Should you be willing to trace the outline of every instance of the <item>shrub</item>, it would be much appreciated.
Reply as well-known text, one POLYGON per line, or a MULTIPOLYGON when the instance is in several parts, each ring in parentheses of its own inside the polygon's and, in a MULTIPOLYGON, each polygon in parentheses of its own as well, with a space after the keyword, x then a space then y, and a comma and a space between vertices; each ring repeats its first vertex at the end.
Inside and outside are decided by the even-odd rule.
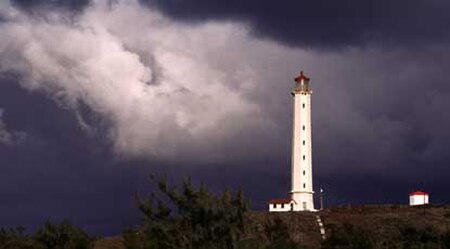
POLYGON ((221 195, 215 195, 206 190, 205 186, 194 187, 189 179, 184 181, 180 190, 170 187, 165 179, 157 180, 152 176, 151 179, 157 184, 157 192, 147 199, 142 200, 137 198, 139 209, 145 218, 141 230, 136 231, 127 231, 124 236, 126 245, 130 249, 134 248, 197 249, 231 249, 236 248, 244 229, 244 215, 248 209, 248 204, 244 197, 243 192, 239 191, 233 197, 229 190, 225 190, 221 195))
POLYGON ((45 248, 58 249, 89 249, 93 247, 93 240, 85 232, 80 229, 73 226, 66 220, 59 224, 52 224, 51 222, 47 221, 44 225, 34 236, 35 240, 41 243, 45 248))

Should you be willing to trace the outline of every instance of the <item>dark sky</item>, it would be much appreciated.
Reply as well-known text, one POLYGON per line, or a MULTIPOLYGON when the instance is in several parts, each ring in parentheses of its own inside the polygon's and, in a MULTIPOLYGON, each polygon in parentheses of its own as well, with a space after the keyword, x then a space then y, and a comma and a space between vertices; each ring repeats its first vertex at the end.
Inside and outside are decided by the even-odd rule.
POLYGON ((292 105, 289 90, 301 68, 313 79, 313 163, 315 188, 325 187, 327 205, 375 203, 407 203, 408 192, 420 189, 430 192, 432 203, 448 203, 450 152, 450 84, 450 32, 448 28, 450 3, 444 0, 380 1, 363 1, 173 0, 110 1, 101 8, 101 2, 50 0, 13 0, 10 4, 0 5, 0 109, 0 219, 3 226, 23 225, 32 229, 47 219, 68 219, 96 234, 116 234, 124 228, 138 223, 139 214, 133 202, 133 193, 148 194, 152 190, 147 174, 169 174, 173 180, 190 175, 196 183, 203 181, 215 192, 227 186, 243 188, 250 198, 254 209, 265 209, 267 199, 285 197, 290 187, 290 145, 292 105))
POLYGON ((430 42, 446 42, 450 35, 447 26, 450 20, 447 14, 450 4, 446 1, 428 1, 424 0, 402 1, 377 0, 359 1, 355 0, 335 1, 296 1, 284 0, 275 2, 271 1, 248 0, 244 1, 198 0, 149 0, 140 0, 151 6, 156 6, 172 17, 180 20, 199 21, 210 19, 235 19, 248 22, 252 25, 253 31, 256 35, 294 46, 308 47, 312 49, 323 48, 333 49, 351 46, 362 46, 376 42, 398 46, 418 45, 430 42))

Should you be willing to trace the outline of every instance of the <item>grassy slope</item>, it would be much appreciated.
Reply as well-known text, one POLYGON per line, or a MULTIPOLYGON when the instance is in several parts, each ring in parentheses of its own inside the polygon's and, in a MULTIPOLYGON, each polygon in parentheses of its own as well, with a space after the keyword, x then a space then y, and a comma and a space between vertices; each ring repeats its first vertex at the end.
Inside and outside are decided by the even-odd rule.
MULTIPOLYGON (((248 215, 247 230, 248 230, 244 237, 267 241, 268 242, 275 240, 277 236, 288 236, 293 240, 302 244, 310 248, 320 248, 321 240, 319 232, 319 228, 315 220, 315 215, 320 215, 325 226, 327 235, 339 231, 346 224, 351 224, 353 227, 367 231, 375 238, 392 238, 394 241, 398 236, 403 228, 408 227, 420 230, 425 230, 443 232, 450 228, 450 206, 446 205, 435 205, 412 207, 400 205, 367 205, 363 206, 346 206, 327 209, 316 213, 308 212, 284 213, 252 212, 248 215)), ((111 249, 115 248, 120 249, 124 248, 122 243, 120 237, 101 239, 97 244, 95 249, 111 249)))
POLYGON ((122 238, 119 236, 114 236, 116 237, 111 237, 105 238, 98 240, 95 244, 94 249, 125 249, 122 238))
POLYGON ((321 239, 318 225, 315 217, 317 213, 309 212, 292 212, 280 213, 258 212, 251 212, 248 217, 246 238, 252 238, 268 242, 268 243, 277 240, 280 236, 284 237, 288 237, 292 240, 308 247, 316 247, 320 245, 321 239))
POLYGON ((450 205, 432 205, 411 207, 402 205, 367 205, 365 206, 351 206, 328 209, 320 212, 321 216, 326 228, 326 232, 330 235, 333 233, 338 233, 350 227, 362 234, 367 234, 366 238, 370 240, 374 245, 379 247, 384 243, 397 244, 410 240, 416 239, 420 240, 423 235, 428 233, 432 236, 438 236, 449 231, 450 227, 450 205))

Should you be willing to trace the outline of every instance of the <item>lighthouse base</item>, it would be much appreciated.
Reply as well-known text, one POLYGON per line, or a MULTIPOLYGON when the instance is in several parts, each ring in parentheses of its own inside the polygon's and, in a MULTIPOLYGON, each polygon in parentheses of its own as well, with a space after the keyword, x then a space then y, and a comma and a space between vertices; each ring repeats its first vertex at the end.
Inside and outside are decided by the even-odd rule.
POLYGON ((291 191, 291 199, 295 201, 294 210, 292 211, 317 211, 314 207, 313 196, 314 192, 304 191, 291 191))

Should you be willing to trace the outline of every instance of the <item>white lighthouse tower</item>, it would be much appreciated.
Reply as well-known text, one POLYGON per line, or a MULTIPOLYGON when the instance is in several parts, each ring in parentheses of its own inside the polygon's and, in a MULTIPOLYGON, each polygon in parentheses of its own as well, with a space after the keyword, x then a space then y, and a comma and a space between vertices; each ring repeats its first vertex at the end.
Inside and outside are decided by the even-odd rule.
POLYGON ((310 79, 304 75, 303 70, 295 80, 295 86, 292 92, 291 91, 294 101, 293 126, 292 157, 291 161, 292 165, 291 180, 291 199, 295 201, 294 211, 306 210, 311 211, 315 210, 313 201, 312 166, 312 158, 311 119, 311 99, 312 91, 310 85, 310 79))
POLYGON ((303 70, 295 80, 295 86, 291 93, 294 100, 292 149, 291 170, 291 190, 289 199, 274 199, 269 202, 269 211, 273 212, 296 211, 314 211, 312 176, 312 165, 311 112, 311 99, 312 91, 310 85, 310 79, 304 75, 303 70))

